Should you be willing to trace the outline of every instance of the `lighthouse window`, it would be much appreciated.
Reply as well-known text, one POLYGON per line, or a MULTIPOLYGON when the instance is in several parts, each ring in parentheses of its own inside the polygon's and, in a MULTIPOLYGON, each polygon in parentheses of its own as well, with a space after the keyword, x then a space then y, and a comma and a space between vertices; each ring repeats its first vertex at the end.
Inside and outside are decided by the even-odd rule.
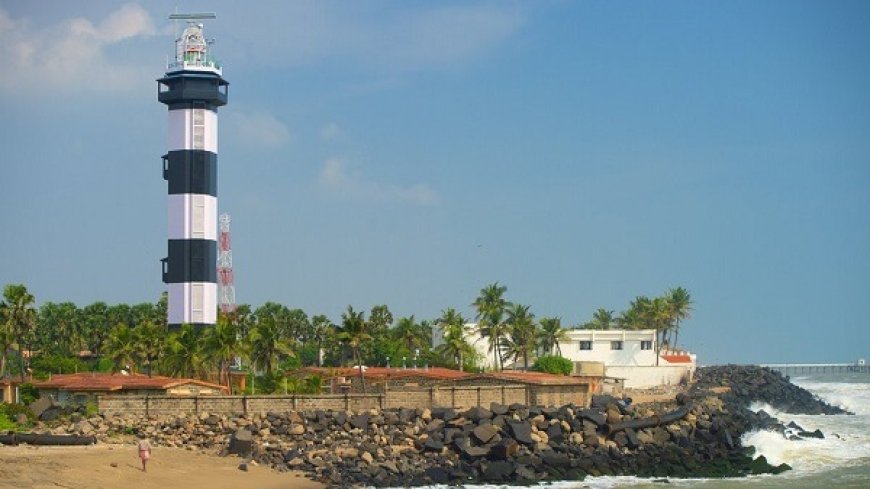
POLYGON ((205 197, 202 195, 194 195, 192 198, 193 202, 192 202, 191 237, 194 238, 204 238, 205 232, 205 197))
POLYGON ((204 124, 205 114, 205 110, 200 108, 195 108, 193 111, 192 127, 193 131, 193 149, 204 149, 204 144, 205 128, 204 124))
POLYGON ((204 321, 203 308, 204 295, 203 284, 191 284, 191 311, 192 313, 191 322, 200 323, 204 321))

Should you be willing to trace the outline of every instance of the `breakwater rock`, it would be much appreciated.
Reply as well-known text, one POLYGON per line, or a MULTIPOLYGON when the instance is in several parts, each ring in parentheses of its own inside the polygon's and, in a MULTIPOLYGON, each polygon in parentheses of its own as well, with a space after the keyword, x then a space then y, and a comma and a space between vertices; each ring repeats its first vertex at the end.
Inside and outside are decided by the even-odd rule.
POLYGON ((776 371, 766 368, 755 366, 726 365, 699 368, 696 373, 696 379, 691 392, 701 393, 716 389, 721 390, 720 396, 726 403, 748 407, 753 402, 764 402, 779 410, 794 414, 818 415, 851 414, 840 408, 824 402, 805 389, 791 383, 788 378, 776 371))

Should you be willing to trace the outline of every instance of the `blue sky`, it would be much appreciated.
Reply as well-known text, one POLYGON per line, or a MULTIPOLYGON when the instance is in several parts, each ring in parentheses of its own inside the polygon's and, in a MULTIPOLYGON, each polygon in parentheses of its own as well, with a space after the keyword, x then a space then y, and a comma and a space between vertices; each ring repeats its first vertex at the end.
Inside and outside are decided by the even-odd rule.
MULTIPOLYGON (((347 304, 366 309, 385 302, 395 314, 431 318, 449 306, 473 316, 470 304, 483 286, 496 280, 508 286, 508 299, 530 305, 538 316, 558 315, 569 325, 587 320, 596 307, 621 310, 637 295, 655 296, 678 284, 691 291, 696 309, 680 337, 704 362, 852 361, 870 355, 870 327, 864 314, 870 290, 870 6, 862 1, 773 2, 183 2, 183 11, 216 11, 207 28, 230 84, 230 104, 220 110, 219 209, 233 215, 233 247, 238 301, 256 305, 271 300, 336 319, 347 304)), ((156 300, 162 290, 159 259, 166 255, 166 187, 159 158, 166 150, 166 108, 156 101, 156 83, 172 50, 173 26, 166 18, 176 2, 0 2, 0 283, 23 282, 43 301, 136 302, 156 300)))

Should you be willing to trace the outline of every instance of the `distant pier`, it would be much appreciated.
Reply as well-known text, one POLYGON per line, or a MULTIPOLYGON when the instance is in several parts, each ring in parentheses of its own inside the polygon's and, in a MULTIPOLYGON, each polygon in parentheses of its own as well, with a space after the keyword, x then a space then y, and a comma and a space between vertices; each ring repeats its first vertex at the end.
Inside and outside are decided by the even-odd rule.
POLYGON ((867 364, 863 358, 853 363, 808 364, 761 364, 760 366, 772 369, 780 372, 785 375, 812 373, 870 373, 870 365, 867 364))

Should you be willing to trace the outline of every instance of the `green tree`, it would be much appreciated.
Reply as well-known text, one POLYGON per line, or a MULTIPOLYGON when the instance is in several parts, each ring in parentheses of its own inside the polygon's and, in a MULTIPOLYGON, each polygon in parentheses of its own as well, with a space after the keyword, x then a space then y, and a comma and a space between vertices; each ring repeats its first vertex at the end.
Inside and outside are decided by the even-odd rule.
POLYGON ((6 306, 5 320, 8 328, 14 336, 18 352, 21 381, 25 381, 25 341, 35 327, 37 315, 33 306, 35 299, 33 295, 29 293, 26 287, 20 284, 10 284, 5 286, 3 295, 6 306))
POLYGON ((554 353, 561 356, 561 352, 560 343, 569 340, 568 334, 567 330, 562 327, 561 318, 557 317, 544 317, 540 319, 540 329, 539 344, 541 349, 548 354, 553 355, 554 353))
POLYGON ((668 290, 666 297, 672 320, 674 323, 673 332, 674 330, 673 348, 676 348, 681 322, 691 316, 693 302, 688 291, 681 287, 676 287, 668 290))
POLYGON ((480 294, 473 304, 477 311, 478 331, 482 338, 487 338, 489 345, 489 351, 493 352, 495 369, 499 370, 503 369, 502 360, 502 346, 503 338, 506 332, 506 325, 504 321, 505 312, 510 303, 503 297, 508 287, 499 285, 497 281, 482 288, 480 294))
POLYGON ((324 344, 328 342, 335 334, 335 327, 325 315, 317 315, 312 318, 312 341, 317 345, 317 367, 323 367, 323 352, 324 344))
POLYGON ((145 320, 136 327, 133 331, 137 358, 143 362, 146 368, 149 377, 151 377, 153 372, 154 367, 165 350, 165 346, 167 331, 163 326, 150 320, 145 320))
POLYGON ((629 307, 623 312, 619 316, 616 321, 617 325, 622 329, 633 330, 650 329, 651 327, 647 319, 648 314, 647 311, 649 309, 651 302, 649 298, 645 296, 639 296, 629 303, 629 307))
POLYGON ((217 323, 214 328, 209 328, 204 335, 203 344, 205 357, 209 360, 217 362, 219 373, 219 383, 225 383, 232 395, 232 386, 230 381, 229 370, 231 363, 236 356, 243 356, 245 352, 244 343, 236 327, 232 322, 233 316, 219 312, 217 323))
POLYGON ((98 301, 86 306, 81 310, 82 324, 86 349, 96 356, 101 353, 102 346, 108 336, 111 327, 108 314, 109 310, 108 305, 104 302, 98 301))
POLYGON ((583 325, 583 329, 602 330, 609 330, 615 322, 614 317, 614 311, 602 308, 598 308, 593 314, 593 317, 591 321, 583 325))
POLYGON ((105 347, 105 356, 111 360, 112 364, 112 371, 116 372, 128 367, 133 369, 137 363, 139 350, 136 336, 133 331, 125 324, 117 324, 111 331, 108 337, 105 347))
POLYGON ((5 374, 9 350, 15 342, 15 336, 11 321, 8 319, 9 315, 9 310, 8 306, 4 301, 0 301, 0 378, 2 378, 5 374))
POLYGON ((183 324, 178 330, 169 334, 166 344, 166 350, 163 362, 168 373, 173 376, 190 378, 199 377, 204 373, 206 360, 203 351, 202 331, 189 324, 183 324))
POLYGON ((364 319, 364 311, 357 312, 349 305, 347 309, 342 315, 342 323, 341 328, 338 334, 338 339, 348 346, 352 351, 354 360, 358 368, 363 391, 366 392, 366 386, 362 359, 360 353, 360 346, 371 339, 368 329, 370 324, 364 319))
POLYGON ((507 321, 509 336, 506 340, 506 346, 507 356, 514 359, 515 362, 522 358, 524 371, 528 370, 529 362, 529 357, 533 355, 536 347, 538 343, 539 333, 533 314, 529 311, 530 307, 526 305, 514 304, 506 310, 508 316, 507 321))
POLYGON ((283 358, 294 355, 292 346, 289 340, 281 334, 281 329, 275 316, 266 315, 261 318, 251 331, 248 341, 250 346, 250 359, 254 367, 270 375, 274 373, 274 368, 280 363, 283 358))
POLYGON ((457 363, 460 371, 464 371, 466 359, 473 358, 475 351, 472 345, 467 340, 467 336, 470 328, 466 327, 466 322, 462 315, 453 308, 449 308, 443 311, 441 317, 436 320, 436 324, 441 328, 443 341, 436 349, 436 353, 447 359, 457 363))
POLYGON ((403 317, 399 319, 392 331, 393 337, 410 353, 424 346, 423 333, 419 325, 415 320, 414 314, 408 317, 403 317))

